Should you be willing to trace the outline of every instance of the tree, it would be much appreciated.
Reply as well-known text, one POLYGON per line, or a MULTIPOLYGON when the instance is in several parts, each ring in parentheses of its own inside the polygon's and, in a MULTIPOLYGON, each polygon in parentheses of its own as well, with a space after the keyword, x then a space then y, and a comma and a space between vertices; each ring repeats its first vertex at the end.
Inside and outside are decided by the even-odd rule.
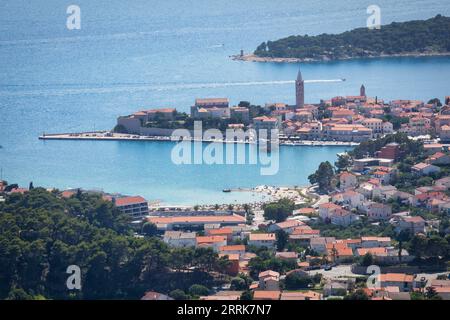
POLYGON ((373 265, 374 260, 372 254, 369 252, 367 252, 363 257, 361 261, 361 265, 367 267, 373 265))
POLYGON ((334 175, 334 171, 333 167, 330 162, 326 161, 321 163, 317 171, 309 176, 308 178, 311 184, 318 184, 319 190, 324 191, 328 191, 332 189, 331 183, 334 175))
POLYGON ((241 299, 239 300, 245 300, 243 301, 249 300, 253 300, 253 295, 252 291, 247 290, 245 291, 241 294, 241 299))
POLYGON ((176 300, 188 300, 188 297, 184 291, 180 289, 178 289, 171 291, 169 294, 170 297, 176 300))
POLYGON ((206 296, 210 293, 209 292, 208 288, 202 285, 197 284, 193 284, 189 289, 189 294, 193 296, 206 296))
POLYGON ((398 249, 398 254, 399 260, 401 263, 402 259, 403 247, 403 243, 409 241, 411 238, 411 234, 409 230, 402 230, 397 236, 397 241, 399 242, 398 249))
POLYGON ((435 288, 433 287, 427 287, 425 295, 426 299, 431 300, 442 300, 442 299, 437 293, 435 288))
POLYGON ((231 280, 231 284, 230 289, 233 290, 244 290, 248 289, 247 283, 246 282, 243 278, 239 277, 236 277, 231 280))
POLYGON ((357 289, 357 290, 350 294, 344 297, 344 300, 369 300, 369 298, 365 291, 362 289, 357 289))
POLYGON ((422 235, 416 235, 410 240, 409 245, 410 253, 415 256, 418 260, 419 259, 425 255, 427 251, 428 243, 428 241, 426 237, 422 235))
POLYGON ((264 206, 264 216, 266 220, 275 220, 277 223, 285 221, 290 214, 291 216, 293 209, 294 211, 294 202, 288 199, 280 199, 279 201, 272 203, 270 203, 264 206))
POLYGON ((313 282, 310 276, 304 276, 300 275, 296 272, 292 272, 286 276, 285 281, 285 288, 288 290, 292 290, 307 289, 313 282))
POLYGON ((276 243, 278 252, 279 251, 283 251, 285 248, 288 242, 289 236, 284 230, 278 230, 276 232, 276 236, 277 241, 276 243))
POLYGON ((143 225, 142 229, 142 233, 147 236, 152 237, 156 235, 157 235, 158 229, 157 231, 157 226, 153 223, 149 222, 145 222, 143 225))
POLYGON ((339 172, 344 171, 350 166, 350 156, 347 154, 338 154, 338 159, 335 163, 335 165, 339 172))
POLYGON ((33 183, 34 182, 30 182, 29 185, 29 190, 32 190, 34 188, 33 183))

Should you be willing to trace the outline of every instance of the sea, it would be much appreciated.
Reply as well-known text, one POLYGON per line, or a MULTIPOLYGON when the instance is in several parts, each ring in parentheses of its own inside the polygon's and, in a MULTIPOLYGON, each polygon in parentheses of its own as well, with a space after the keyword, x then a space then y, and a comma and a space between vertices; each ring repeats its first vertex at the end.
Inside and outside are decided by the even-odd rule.
POLYGON ((262 200, 262 195, 249 192, 223 193, 223 189, 250 188, 262 185, 279 186, 303 186, 308 184, 308 177, 322 161, 335 162, 337 153, 346 151, 350 147, 282 147, 279 152, 279 171, 274 175, 261 175, 260 164, 223 165, 219 164, 176 165, 170 157, 175 144, 168 142, 56 141, 38 141, 40 134, 112 129, 118 116, 144 109, 173 107, 187 112, 196 98, 227 97, 233 105, 243 101, 262 105, 269 102, 295 103, 294 80, 300 68, 305 80, 305 99, 308 104, 339 95, 358 95, 361 84, 365 85, 367 94, 388 101, 392 99, 442 99, 450 94, 450 57, 393 58, 311 63, 263 63, 234 61, 229 57, 242 51, 249 53, 264 41, 300 34, 337 33, 366 25, 368 6, 375 4, 380 7, 382 24, 434 17, 438 14, 450 15, 449 0, 369 0, 318 0, 314 1, 232 0, 97 1, 79 0, 0 0, 0 178, 27 187, 31 180, 35 186, 64 189, 78 187, 128 195, 143 195, 147 200, 179 205, 237 203, 262 200), (71 4, 80 7, 80 30, 67 29, 68 8, 71 4))

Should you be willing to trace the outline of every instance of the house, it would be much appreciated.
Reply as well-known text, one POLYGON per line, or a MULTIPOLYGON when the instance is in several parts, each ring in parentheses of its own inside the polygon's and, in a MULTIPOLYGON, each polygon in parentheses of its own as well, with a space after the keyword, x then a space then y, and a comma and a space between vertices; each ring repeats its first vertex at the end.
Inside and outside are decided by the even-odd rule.
POLYGON ((414 277, 413 275, 409 275, 402 273, 388 273, 384 274, 380 274, 379 277, 380 284, 381 288, 392 287, 398 287, 400 292, 411 292, 414 287, 414 277))
POLYGON ((224 236, 197 236, 196 239, 196 246, 199 247, 207 248, 211 248, 215 251, 219 251, 219 248, 227 245, 227 238, 224 236))
POLYGON ((327 255, 330 261, 334 263, 338 262, 336 263, 348 262, 352 261, 354 256, 353 254, 353 250, 351 248, 347 247, 345 243, 330 243, 328 244, 327 245, 327 255))
POLYGON ((364 248, 387 247, 391 245, 391 238, 389 237, 377 237, 370 236, 366 237, 361 237, 361 247, 364 248))
POLYGON ((444 300, 450 300, 450 280, 432 280, 431 285, 431 286, 440 297, 444 300))
POLYGON ((312 291, 303 292, 293 291, 282 291, 280 300, 322 300, 322 296, 320 293, 312 291))
POLYGON ((446 188, 450 188, 450 177, 445 177, 440 179, 439 179, 435 181, 435 185, 438 186, 442 186, 446 188))
POLYGON ((341 209, 341 206, 338 205, 331 202, 327 203, 324 203, 319 205, 319 217, 323 219, 324 220, 330 219, 332 215, 332 213, 336 210, 341 209))
POLYGON ((245 217, 239 215, 233 214, 228 215, 215 215, 193 216, 179 216, 151 217, 146 220, 153 223, 157 225, 158 230, 171 230, 175 228, 187 228, 191 229, 196 228, 204 228, 205 225, 210 224, 219 224, 222 226, 229 226, 243 224, 246 222, 245 217))
POLYGON ((246 250, 245 245, 229 245, 225 246, 219 247, 219 252, 223 254, 239 254, 240 258, 241 257, 246 253, 246 250))
POLYGON ((267 291, 279 290, 280 273, 271 270, 267 270, 267 271, 260 272, 258 276, 259 282, 259 286, 257 287, 261 290, 269 290, 267 291))
POLYGON ((281 292, 278 290, 268 291, 270 290, 255 290, 253 296, 253 300, 279 300, 280 298, 281 292))
POLYGON ((302 226, 306 224, 296 219, 291 219, 293 220, 287 220, 283 222, 272 224, 269 226, 268 231, 271 232, 275 232, 279 230, 282 230, 289 234, 291 234, 294 229, 300 226, 302 226))
POLYGON ((392 207, 389 205, 384 204, 380 203, 372 202, 369 206, 367 211, 367 215, 370 220, 385 220, 389 219, 392 213, 392 207))
POLYGON ((327 282, 324 286, 323 290, 323 294, 325 297, 332 296, 341 296, 346 294, 347 292, 355 287, 355 279, 353 278, 348 278, 346 279, 335 279, 328 281, 327 282))
POLYGON ((428 157, 425 161, 426 163, 434 165, 449 165, 450 163, 450 155, 442 152, 436 152, 436 153, 428 157))
POLYGON ((209 229, 205 231, 206 235, 213 236, 225 236, 227 239, 227 241, 232 241, 233 231, 231 227, 223 227, 225 228, 209 229))
POLYGON ((258 247, 262 247, 275 248, 276 244, 276 237, 275 233, 253 233, 249 235, 248 244, 249 245, 258 247))
POLYGON ((311 249, 319 254, 325 254, 327 251, 327 244, 332 243, 334 243, 336 239, 333 237, 317 237, 315 238, 311 238, 310 241, 310 247, 311 249))
POLYGON ((331 224, 342 226, 346 227, 360 219, 359 218, 358 216, 344 209, 339 209, 341 210, 336 210, 331 217, 331 224))
POLYGON ((228 291, 229 290, 225 291, 220 291, 212 295, 206 296, 200 296, 198 300, 216 301, 233 301, 240 300, 241 294, 242 296, 243 291, 236 291, 232 290, 228 291))
POLYGON ((372 200, 377 198, 383 201, 388 201, 386 200, 392 199, 396 197, 398 191, 396 187, 391 185, 386 185, 382 186, 377 186, 373 188, 372 196, 372 200))
POLYGON ((140 219, 146 217, 149 213, 147 200, 140 196, 135 196, 131 197, 113 198, 113 202, 118 209, 122 212, 130 216, 134 219, 140 219))
POLYGON ((165 231, 163 238, 163 241, 169 245, 175 247, 179 248, 180 247, 195 247, 197 242, 196 241, 196 233, 194 232, 171 231, 170 231, 165 231))
POLYGON ((275 257, 284 260, 293 261, 297 261, 298 257, 298 253, 296 252, 276 252, 275 257))
POLYGON ((346 190, 350 188, 354 188, 357 187, 358 183, 356 176, 353 174, 348 172, 344 172, 339 175, 340 187, 341 190, 346 190))
POLYGON ((431 174, 440 172, 440 168, 434 165, 426 163, 421 162, 421 163, 416 164, 411 168, 412 172, 420 176, 429 175, 431 174))
MULTIPOLYGON (((364 200, 364 196, 361 194, 355 191, 351 190, 347 190, 347 191, 340 193, 338 193, 332 196, 332 201, 339 204, 344 206, 348 206, 352 209, 355 208, 355 209, 361 206, 364 200)), ((333 213, 331 213, 332 217, 333 213)))
POLYGON ((150 300, 154 301, 169 300, 174 300, 174 299, 164 294, 152 291, 149 291, 145 293, 145 295, 140 299, 143 300, 150 300))
POLYGON ((403 217, 400 217, 398 223, 396 227, 396 231, 399 232, 406 230, 407 230, 413 234, 421 233, 425 233, 425 221, 422 217, 418 216, 407 216, 403 217))

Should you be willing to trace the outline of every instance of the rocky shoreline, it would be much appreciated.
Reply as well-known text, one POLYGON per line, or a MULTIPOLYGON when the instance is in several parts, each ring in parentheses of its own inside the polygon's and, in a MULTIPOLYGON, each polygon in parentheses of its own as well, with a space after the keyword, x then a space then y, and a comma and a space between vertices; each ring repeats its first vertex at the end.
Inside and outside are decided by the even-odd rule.
POLYGON ((328 57, 324 57, 320 59, 306 58, 293 58, 271 57, 261 57, 254 54, 234 55, 230 56, 231 59, 237 61, 263 62, 280 63, 297 63, 320 62, 341 61, 366 59, 387 58, 410 57, 418 58, 425 57, 441 57, 450 56, 450 52, 431 52, 427 53, 414 53, 392 54, 384 54, 361 57, 345 57, 334 59, 328 57))

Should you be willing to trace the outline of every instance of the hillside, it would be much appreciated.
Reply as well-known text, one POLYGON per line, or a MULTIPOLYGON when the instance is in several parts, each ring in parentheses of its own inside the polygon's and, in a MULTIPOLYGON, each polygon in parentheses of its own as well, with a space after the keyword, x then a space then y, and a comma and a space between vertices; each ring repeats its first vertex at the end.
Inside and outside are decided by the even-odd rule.
POLYGON ((241 60, 250 60, 261 61, 273 59, 275 61, 316 61, 395 56, 445 55, 450 54, 450 18, 438 15, 436 17, 426 20, 411 21, 399 23, 395 22, 377 29, 359 28, 339 34, 323 34, 316 36, 301 35, 297 36, 292 36, 274 41, 264 42, 258 46, 251 58, 241 60))

